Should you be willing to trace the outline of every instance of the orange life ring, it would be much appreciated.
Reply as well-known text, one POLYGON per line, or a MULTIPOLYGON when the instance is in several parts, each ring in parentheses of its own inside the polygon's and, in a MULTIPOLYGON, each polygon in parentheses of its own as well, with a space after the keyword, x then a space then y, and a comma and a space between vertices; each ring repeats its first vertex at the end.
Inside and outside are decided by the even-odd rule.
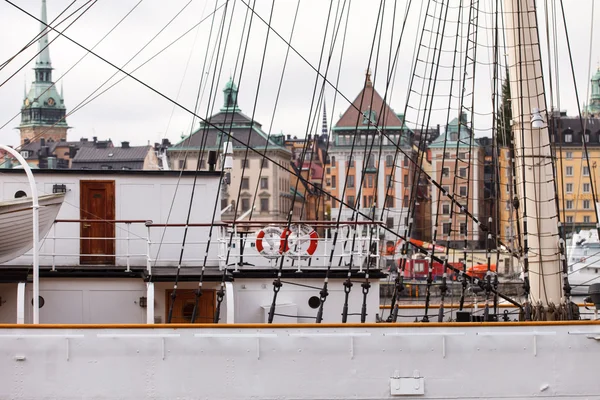
POLYGON ((318 246, 318 241, 319 237, 317 232, 311 227, 307 225, 295 224, 289 228, 284 229, 281 235, 280 246, 280 252, 290 257, 308 258, 314 254, 318 246), (308 240, 309 244, 305 250, 295 249, 291 249, 289 242, 290 242, 290 236, 296 237, 293 240, 299 244, 308 240))
POLYGON ((281 238, 282 233, 282 229, 278 227, 274 226, 267 226, 259 231, 256 236, 256 240, 255 243, 257 251, 262 255, 267 258, 276 258, 280 257, 281 253, 281 249, 277 247, 275 243, 277 242, 278 238, 281 238), (269 244, 269 248, 264 248, 263 239, 269 244))

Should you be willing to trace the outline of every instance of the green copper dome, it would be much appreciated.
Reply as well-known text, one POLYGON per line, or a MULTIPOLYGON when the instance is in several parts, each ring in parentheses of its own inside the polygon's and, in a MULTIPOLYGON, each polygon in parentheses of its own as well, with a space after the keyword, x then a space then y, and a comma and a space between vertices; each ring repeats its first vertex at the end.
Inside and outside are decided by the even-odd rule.
POLYGON ((238 91, 237 87, 233 81, 234 80, 230 77, 229 81, 226 84, 223 90, 224 96, 224 100, 223 107, 220 111, 227 112, 237 112, 241 110, 238 108, 237 99, 238 91))

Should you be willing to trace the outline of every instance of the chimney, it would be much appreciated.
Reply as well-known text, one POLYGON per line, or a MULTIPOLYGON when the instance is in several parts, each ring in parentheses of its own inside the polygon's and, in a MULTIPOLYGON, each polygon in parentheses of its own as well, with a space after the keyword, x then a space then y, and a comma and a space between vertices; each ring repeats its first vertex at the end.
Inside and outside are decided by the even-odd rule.
POLYGON ((217 155, 216 151, 209 151, 208 158, 209 171, 215 171, 216 167, 217 159, 217 155))
POLYGON ((129 141, 122 141, 121 143, 121 147, 124 148, 130 148, 129 141))
POLYGON ((40 146, 43 147, 44 147, 46 143, 45 138, 42 137, 40 140, 40 146))
POLYGON ((69 158, 72 159, 76 156, 78 149, 75 145, 70 145, 69 148, 69 158))
POLYGON ((79 140, 83 143, 88 142, 88 139, 83 137, 79 140))
POLYGON ((291 140, 291 136, 289 133, 287 136, 287 140, 291 140))
POLYGON ((93 138, 93 142, 96 143, 97 142, 97 138, 95 135, 93 138))
POLYGON ((57 158, 53 156, 47 158, 47 169, 56 169, 57 159, 57 158))

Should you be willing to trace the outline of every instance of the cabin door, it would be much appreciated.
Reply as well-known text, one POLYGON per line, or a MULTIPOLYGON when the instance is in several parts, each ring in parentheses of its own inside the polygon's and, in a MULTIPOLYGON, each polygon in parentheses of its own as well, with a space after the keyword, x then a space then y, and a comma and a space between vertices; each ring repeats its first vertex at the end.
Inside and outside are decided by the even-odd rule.
MULTIPOLYGON (((193 311, 195 300, 195 289, 177 289, 172 316, 171 323, 190 323, 193 311)), ((216 291, 203 289, 202 294, 199 299, 198 310, 194 323, 212 323, 214 318, 216 298, 216 291)), ((166 290, 166 305, 165 322, 167 322, 169 310, 172 300, 171 295, 173 290, 166 290)))
POLYGON ((80 181, 80 217, 81 221, 80 226, 80 264, 92 264, 115 265, 115 226, 114 222, 105 222, 115 220, 115 181, 80 181))

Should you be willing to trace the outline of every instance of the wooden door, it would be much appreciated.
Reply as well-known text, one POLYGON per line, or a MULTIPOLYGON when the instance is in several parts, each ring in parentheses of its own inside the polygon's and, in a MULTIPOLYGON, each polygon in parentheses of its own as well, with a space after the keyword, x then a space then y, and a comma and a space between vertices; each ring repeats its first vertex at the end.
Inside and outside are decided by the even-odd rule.
MULTIPOLYGON (((195 301, 195 289, 177 289, 171 323, 190 323, 195 301)), ((202 294, 199 299, 197 314, 194 323, 212 323, 214 318, 216 301, 216 291, 203 289, 202 294)), ((166 308, 165 321, 168 321, 168 315, 170 306, 172 301, 171 294, 174 290, 166 290, 166 308)))
POLYGON ((114 222, 105 222, 115 220, 115 181, 80 181, 80 218, 82 221, 80 225, 80 264, 96 264, 115 265, 115 226, 114 222))

